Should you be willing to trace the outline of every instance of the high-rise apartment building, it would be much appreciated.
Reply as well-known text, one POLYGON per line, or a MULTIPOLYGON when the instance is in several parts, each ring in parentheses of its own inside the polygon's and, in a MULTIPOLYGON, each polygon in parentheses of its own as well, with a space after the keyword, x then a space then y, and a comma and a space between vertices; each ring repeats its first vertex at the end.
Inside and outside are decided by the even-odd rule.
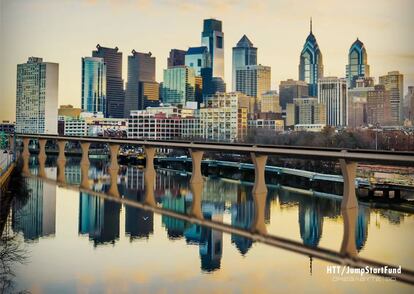
POLYGON ((414 86, 409 86, 408 88, 408 92, 405 97, 404 106, 405 104, 404 111, 404 119, 408 119, 412 122, 414 123, 414 86))
POLYGON ((169 53, 169 56, 167 60, 167 66, 168 68, 176 66, 181 66, 185 64, 185 56, 187 51, 178 49, 171 49, 169 53))
POLYGON ((391 125, 399 125, 402 123, 403 119, 403 74, 401 74, 397 71, 391 71, 386 75, 380 76, 379 80, 379 84, 385 85, 385 89, 389 91, 391 107, 391 125))
POLYGON ((156 61, 155 57, 153 57, 151 52, 147 53, 142 53, 132 50, 132 55, 128 56, 128 77, 126 87, 125 99, 124 112, 124 117, 129 117, 131 110, 138 110, 143 109, 144 106, 140 103, 144 100, 139 97, 140 92, 139 88, 140 82, 155 82, 156 65, 156 61))
POLYGON ((16 101, 16 124, 15 128, 17 133, 36 133, 57 134, 58 104, 58 90, 59 66, 57 63, 43 62, 42 58, 34 57, 29 57, 26 63, 17 65, 16 101))
POLYGON ((309 96, 317 97, 318 93, 318 88, 317 84, 319 79, 323 77, 323 58, 317 42, 315 37, 312 31, 312 19, 310 25, 310 33, 307 38, 303 48, 300 55, 299 74, 299 80, 304 81, 309 84, 309 96))
POLYGON ((232 91, 236 91, 236 69, 248 65, 257 65, 257 48, 253 46, 253 44, 245 34, 239 41, 235 47, 233 47, 232 60, 232 91))
POLYGON ((332 126, 346 126, 348 118, 348 105, 347 84, 346 79, 339 78, 335 77, 327 77, 319 79, 318 84, 318 102, 324 104, 326 108, 326 124, 332 126))
POLYGON ((222 22, 218 20, 214 19, 205 19, 203 25, 203 30, 201 38, 201 42, 202 46, 206 46, 210 54, 210 58, 212 67, 212 73, 213 77, 218 77, 224 80, 224 34, 222 30, 222 22))
POLYGON ((195 93, 196 81, 195 76, 194 69, 186 66, 171 67, 173 68, 164 69, 164 73, 162 89, 162 93, 163 103, 167 103, 176 106, 184 106, 186 102, 195 101, 195 93))
POLYGON ((82 60, 82 79, 81 102, 81 108, 86 112, 96 113, 101 112, 105 116, 107 116, 106 86, 106 65, 103 58, 95 57, 83 57, 82 60))
POLYGON ((348 84, 348 88, 354 88, 356 85, 356 80, 365 77, 369 77, 370 73, 370 68, 367 62, 367 56, 366 49, 363 43, 357 38, 357 39, 351 46, 349 50, 348 59, 348 65, 346 65, 346 77, 348 84))
POLYGON ((367 92, 367 123, 374 126, 379 125, 389 125, 393 121, 392 112, 391 95, 390 97, 391 91, 387 90, 385 86, 380 84, 373 87, 375 88, 367 92))
POLYGON ((271 85, 271 69, 269 66, 257 65, 247 65, 249 66, 240 67, 236 69, 236 91, 240 92, 252 97, 256 97, 256 111, 260 111, 261 107, 261 98, 263 93, 270 91, 271 85))
POLYGON ((296 98, 305 98, 309 96, 309 88, 307 83, 303 81, 298 81, 291 79, 289 79, 285 81, 281 81, 279 85, 279 92, 280 104, 282 108, 282 109, 286 109, 286 105, 289 103, 293 104, 293 99, 296 98))
POLYGON ((103 58, 106 65, 106 87, 107 117, 122 118, 124 114, 124 102, 125 96, 122 75, 122 52, 119 52, 118 47, 113 48, 103 47, 98 44, 95 49, 92 53, 92 57, 98 57, 103 58))

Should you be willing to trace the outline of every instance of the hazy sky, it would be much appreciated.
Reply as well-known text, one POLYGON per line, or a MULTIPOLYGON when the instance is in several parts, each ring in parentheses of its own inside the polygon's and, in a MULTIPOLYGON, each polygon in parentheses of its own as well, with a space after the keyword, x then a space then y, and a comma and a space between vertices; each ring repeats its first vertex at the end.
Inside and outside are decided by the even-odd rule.
POLYGON ((312 1, 308 0, 184 0, 180 1, 166 0, 151 1, 143 0, 0 0, 0 75, 0 120, 15 120, 16 65, 27 61, 28 56, 44 57, 44 61, 60 63, 59 92, 59 104, 70 104, 79 107, 81 98, 81 56, 90 56, 97 43, 110 47, 118 46, 123 53, 123 76, 126 81, 127 57, 133 49, 142 52, 152 52, 157 62, 157 81, 162 81, 162 72, 166 65, 168 53, 171 48, 186 49, 190 46, 199 46, 203 19, 213 17, 223 21, 225 53, 225 73, 227 85, 231 89, 231 49, 245 33, 258 49, 258 62, 272 67, 272 89, 278 89, 279 81, 289 78, 298 79, 299 55, 309 31, 309 16, 313 17, 313 30, 323 55, 325 75, 345 76, 348 49, 357 36, 366 46, 372 75, 378 80, 378 76, 397 69, 405 75, 404 92, 408 85, 414 85, 414 40, 413 36, 414 20, 414 0, 351 0, 343 1, 321 0, 312 1))

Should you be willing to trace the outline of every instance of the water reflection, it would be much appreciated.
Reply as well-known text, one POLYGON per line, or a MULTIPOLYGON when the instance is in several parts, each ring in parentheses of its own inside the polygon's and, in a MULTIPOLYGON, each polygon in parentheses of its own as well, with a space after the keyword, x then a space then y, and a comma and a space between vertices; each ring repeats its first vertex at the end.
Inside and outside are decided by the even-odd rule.
MULTIPOLYGON (((78 158, 67 158, 64 165, 53 166, 53 157, 41 161, 31 158, 23 162, 25 173, 35 174, 65 182, 91 188, 96 191, 109 193, 115 197, 120 197, 185 214, 193 215, 200 219, 225 222, 234 227, 254 232, 262 232, 268 230, 272 219, 272 207, 278 206, 276 213, 295 210, 295 223, 279 223, 281 227, 297 227, 298 236, 307 247, 318 247, 323 239, 324 222, 331 221, 344 222, 353 227, 352 235, 342 243, 343 252, 362 251, 368 242, 368 231, 372 210, 361 205, 353 216, 341 211, 340 201, 303 195, 300 191, 284 187, 272 188, 265 194, 253 193, 252 185, 244 185, 226 180, 208 178, 204 183, 189 183, 189 174, 169 170, 143 170, 136 167, 108 166, 101 161, 92 159, 88 162, 83 162, 78 158)), ((155 217, 153 211, 127 206, 122 208, 121 204, 80 192, 78 215, 78 233, 88 237, 93 246, 115 245, 124 235, 132 242, 138 240, 148 241, 155 236, 155 217), (126 209, 123 218, 121 209, 126 209)), ((23 180, 29 191, 29 197, 22 199, 16 198, 12 207, 12 230, 21 233, 25 241, 31 241, 56 234, 56 186, 38 178, 28 177, 23 180)), ((160 222, 165 229, 168 239, 176 241, 181 240, 190 246, 198 246, 200 267, 203 272, 211 272, 220 269, 223 257, 223 250, 230 250, 224 246, 223 232, 166 215, 161 215, 160 222)), ((233 248, 243 256, 248 255, 255 248, 255 240, 235 234, 231 234, 230 239, 233 248)), ((405 215, 394 211, 381 210, 380 216, 395 224, 401 223, 405 215)), ((339 239, 342 231, 337 234, 339 239)), ((72 214, 64 217, 70 218, 72 214)))

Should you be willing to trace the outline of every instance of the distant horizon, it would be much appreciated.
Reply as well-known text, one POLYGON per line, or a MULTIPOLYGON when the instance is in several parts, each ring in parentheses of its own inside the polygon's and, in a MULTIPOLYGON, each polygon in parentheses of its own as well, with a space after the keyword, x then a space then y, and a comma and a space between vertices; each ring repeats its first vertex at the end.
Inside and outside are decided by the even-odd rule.
POLYGON ((92 1, 65 1, 37 0, 28 2, 22 1, 0 0, 1 20, 1 44, 0 64, 2 69, 0 121, 7 120, 15 121, 16 79, 17 64, 26 63, 28 58, 32 56, 43 58, 44 62, 59 63, 59 105, 72 105, 80 108, 81 94, 81 57, 90 57, 97 44, 111 48, 118 47, 123 54, 123 71, 124 87, 127 80, 127 57, 133 49, 139 52, 151 52, 156 58, 156 81, 162 82, 163 69, 167 68, 167 60, 170 49, 186 50, 190 47, 200 46, 203 19, 210 18, 221 20, 223 24, 225 56, 225 82, 230 93, 232 82, 232 49, 244 34, 249 38, 258 50, 258 64, 271 66, 271 90, 278 90, 280 81, 290 79, 298 80, 299 56, 309 32, 309 19, 313 20, 313 31, 323 55, 324 76, 345 77, 345 67, 348 61, 348 50, 357 37, 363 42, 366 48, 372 76, 377 84, 380 76, 392 71, 398 71, 404 75, 404 96, 409 86, 414 86, 414 44, 410 30, 414 25, 410 12, 414 10, 414 2, 407 0, 391 1, 367 1, 363 3, 353 0, 346 3, 332 3, 320 0, 312 5, 306 1, 259 1, 257 5, 243 0, 224 3, 215 0, 193 1, 183 1, 179 3, 150 1, 125 2, 119 3, 96 0, 92 1), (359 10, 353 10, 353 3, 358 3, 359 10), (73 21, 71 15, 77 15, 77 19, 73 21), (244 23, 238 22, 241 18, 246 19, 244 23), (344 13, 340 15, 335 14, 338 10, 344 13), (301 10, 293 9, 301 6, 301 10))

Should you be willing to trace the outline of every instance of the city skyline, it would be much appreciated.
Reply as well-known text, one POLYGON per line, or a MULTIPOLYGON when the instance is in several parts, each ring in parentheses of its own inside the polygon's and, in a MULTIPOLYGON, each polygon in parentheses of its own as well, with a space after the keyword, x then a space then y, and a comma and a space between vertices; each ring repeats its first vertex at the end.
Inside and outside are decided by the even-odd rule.
POLYGON ((414 5, 406 1, 380 2, 359 4, 360 10, 355 11, 350 3, 333 4, 323 1, 314 7, 308 3, 302 2, 300 11, 292 11, 285 15, 290 8, 285 0, 272 3, 261 1, 255 8, 246 1, 237 1, 227 5, 217 1, 204 1, 200 4, 190 1, 185 1, 175 6, 169 1, 162 3, 146 1, 133 4, 129 1, 118 4, 99 1, 79 1, 70 3, 65 1, 58 3, 43 0, 26 3, 19 1, 1 1, 1 40, 4 45, 0 60, 3 71, 1 82, 1 93, 2 107, 0 111, 0 120, 15 120, 16 76, 16 64, 21 64, 30 56, 42 57, 46 62, 59 62, 59 105, 71 104, 79 108, 81 99, 81 57, 89 55, 98 43, 106 47, 117 47, 124 54, 122 79, 127 80, 127 57, 133 49, 139 52, 152 52, 156 59, 156 80, 161 83, 163 71, 167 66, 167 59, 169 51, 174 48, 186 50, 190 47, 199 46, 200 33, 203 28, 203 19, 213 17, 222 21, 225 38, 225 81, 229 90, 232 79, 232 49, 245 33, 258 49, 258 63, 272 67, 271 89, 278 89, 279 82, 289 78, 298 79, 299 55, 309 31, 309 17, 313 17, 313 30, 324 58, 324 76, 345 77, 349 46, 358 38, 366 45, 372 77, 379 83, 379 76, 385 75, 390 71, 398 70, 404 74, 404 94, 410 85, 414 85, 414 66, 413 43, 409 37, 409 29, 414 22, 409 16, 408 7, 414 5), (100 23, 82 27, 93 12, 92 18, 105 18, 113 9, 110 24, 114 26, 102 29, 100 23), (157 20, 176 10, 179 16, 186 16, 164 26, 164 23, 157 20), (56 18, 55 26, 49 26, 42 15, 46 12, 50 14, 47 20, 52 21, 56 18), (74 22, 70 21, 71 10, 76 10, 79 21, 74 22), (337 9, 344 11, 343 15, 332 17, 326 17, 337 9), (242 26, 238 21, 240 15, 251 15, 242 26), (345 24, 347 11, 353 12, 352 22, 345 24), (138 27, 140 23, 149 24, 142 28, 138 27), (332 35, 333 31, 341 37, 337 38, 332 35), (136 16, 129 20, 129 15, 136 16), (24 30, 28 26, 32 30, 24 30), (397 30, 402 34, 394 34, 397 30))

